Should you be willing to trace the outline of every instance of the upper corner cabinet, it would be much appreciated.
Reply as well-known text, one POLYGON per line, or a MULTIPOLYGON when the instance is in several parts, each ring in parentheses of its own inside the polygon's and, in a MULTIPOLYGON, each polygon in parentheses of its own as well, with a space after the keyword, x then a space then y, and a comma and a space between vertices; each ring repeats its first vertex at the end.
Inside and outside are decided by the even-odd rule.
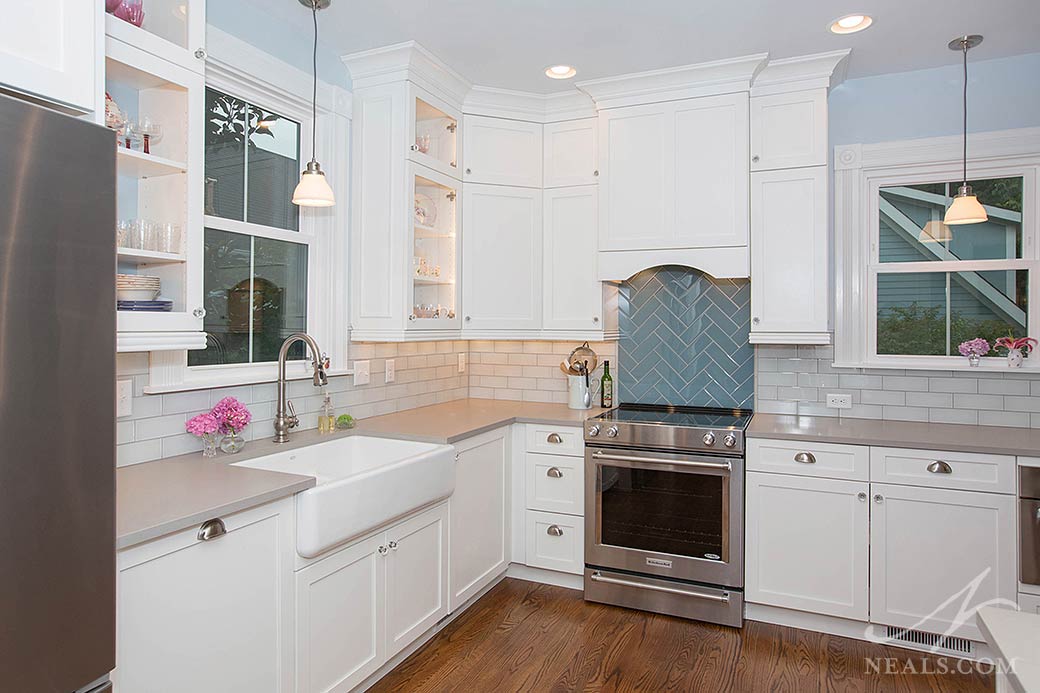
POLYGON ((827 90, 822 88, 751 97, 751 170, 760 171, 826 165, 828 161, 828 127, 827 90))
POLYGON ((76 112, 85 113, 92 111, 97 101, 95 71, 103 47, 100 43, 101 3, 82 0, 55 0, 51 2, 6 2, 4 8, 4 22, 0 24, 0 84, 12 91, 28 95, 76 112))
POLYGON ((600 251, 613 251, 721 248, 746 248, 748 244, 749 168, 748 143, 749 109, 747 92, 601 110, 599 117, 600 251))
POLYGON ((465 115, 463 123, 463 138, 465 143, 463 180, 468 183, 480 183, 535 188, 542 188, 542 124, 485 116, 465 115))
POLYGON ((549 123, 543 125, 543 188, 553 188, 597 184, 599 175, 597 142, 598 124, 597 118, 583 119, 549 123))
POLYGON ((408 156, 411 160, 454 178, 460 178, 458 169, 459 149, 459 139, 458 126, 462 115, 446 103, 412 84, 410 89, 409 102, 409 119, 408 156))
POLYGON ((206 0, 147 0, 139 17, 107 14, 105 29, 107 35, 139 48, 175 64, 202 74, 205 68, 206 0))

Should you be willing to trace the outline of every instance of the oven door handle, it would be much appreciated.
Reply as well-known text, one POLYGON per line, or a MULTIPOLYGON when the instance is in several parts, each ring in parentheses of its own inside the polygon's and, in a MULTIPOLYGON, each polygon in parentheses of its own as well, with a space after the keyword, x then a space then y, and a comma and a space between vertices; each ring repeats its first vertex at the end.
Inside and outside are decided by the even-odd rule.
POLYGON ((724 603, 729 603, 730 599, 728 591, 721 594, 713 594, 687 590, 609 577, 605 576, 598 572, 592 572, 589 577, 592 581, 637 588, 702 599, 724 603))
POLYGON ((713 462, 673 459, 653 458, 649 457, 633 456, 609 454, 597 451, 592 454, 593 460, 610 460, 626 462, 637 462, 659 464, 665 464, 710 469, 732 471, 732 466, 729 461, 721 462, 713 462))

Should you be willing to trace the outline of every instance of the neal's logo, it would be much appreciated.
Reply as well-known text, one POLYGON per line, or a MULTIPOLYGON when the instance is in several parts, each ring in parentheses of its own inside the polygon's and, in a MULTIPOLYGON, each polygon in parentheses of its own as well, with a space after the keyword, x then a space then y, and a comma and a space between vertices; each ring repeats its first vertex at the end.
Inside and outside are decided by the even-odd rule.
POLYGON ((667 568, 672 569, 672 560, 665 560, 646 557, 646 565, 667 568))

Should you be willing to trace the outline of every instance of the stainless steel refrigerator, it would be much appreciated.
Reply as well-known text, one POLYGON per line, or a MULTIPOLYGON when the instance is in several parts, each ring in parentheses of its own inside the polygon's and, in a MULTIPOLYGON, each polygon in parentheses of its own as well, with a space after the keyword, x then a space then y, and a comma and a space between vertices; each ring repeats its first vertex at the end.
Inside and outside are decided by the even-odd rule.
POLYGON ((115 663, 114 451, 115 305, 114 287, 115 161, 114 134, 106 128, 0 95, 0 691, 64 693, 107 690, 108 675, 115 663))

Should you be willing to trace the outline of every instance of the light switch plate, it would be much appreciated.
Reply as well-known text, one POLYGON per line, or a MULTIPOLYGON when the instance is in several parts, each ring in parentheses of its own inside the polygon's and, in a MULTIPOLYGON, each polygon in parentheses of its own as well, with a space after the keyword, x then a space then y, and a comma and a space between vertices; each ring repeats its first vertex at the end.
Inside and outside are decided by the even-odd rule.
POLYGON ((353 384, 356 386, 370 384, 370 362, 366 360, 364 361, 354 361, 354 377, 353 384))
POLYGON ((828 408, 845 409, 850 409, 852 406, 852 398, 851 394, 842 394, 828 393, 826 397, 826 405, 828 408))
POLYGON ((133 384, 133 380, 118 380, 116 384, 116 417, 126 417, 132 415, 132 406, 133 384))
POLYGON ((458 372, 463 374, 466 370, 466 364, 467 360, 466 357, 466 353, 458 353, 458 372))
POLYGON ((394 359, 387 359, 385 362, 385 382, 390 383, 394 382, 396 378, 396 370, 395 363, 394 359))

